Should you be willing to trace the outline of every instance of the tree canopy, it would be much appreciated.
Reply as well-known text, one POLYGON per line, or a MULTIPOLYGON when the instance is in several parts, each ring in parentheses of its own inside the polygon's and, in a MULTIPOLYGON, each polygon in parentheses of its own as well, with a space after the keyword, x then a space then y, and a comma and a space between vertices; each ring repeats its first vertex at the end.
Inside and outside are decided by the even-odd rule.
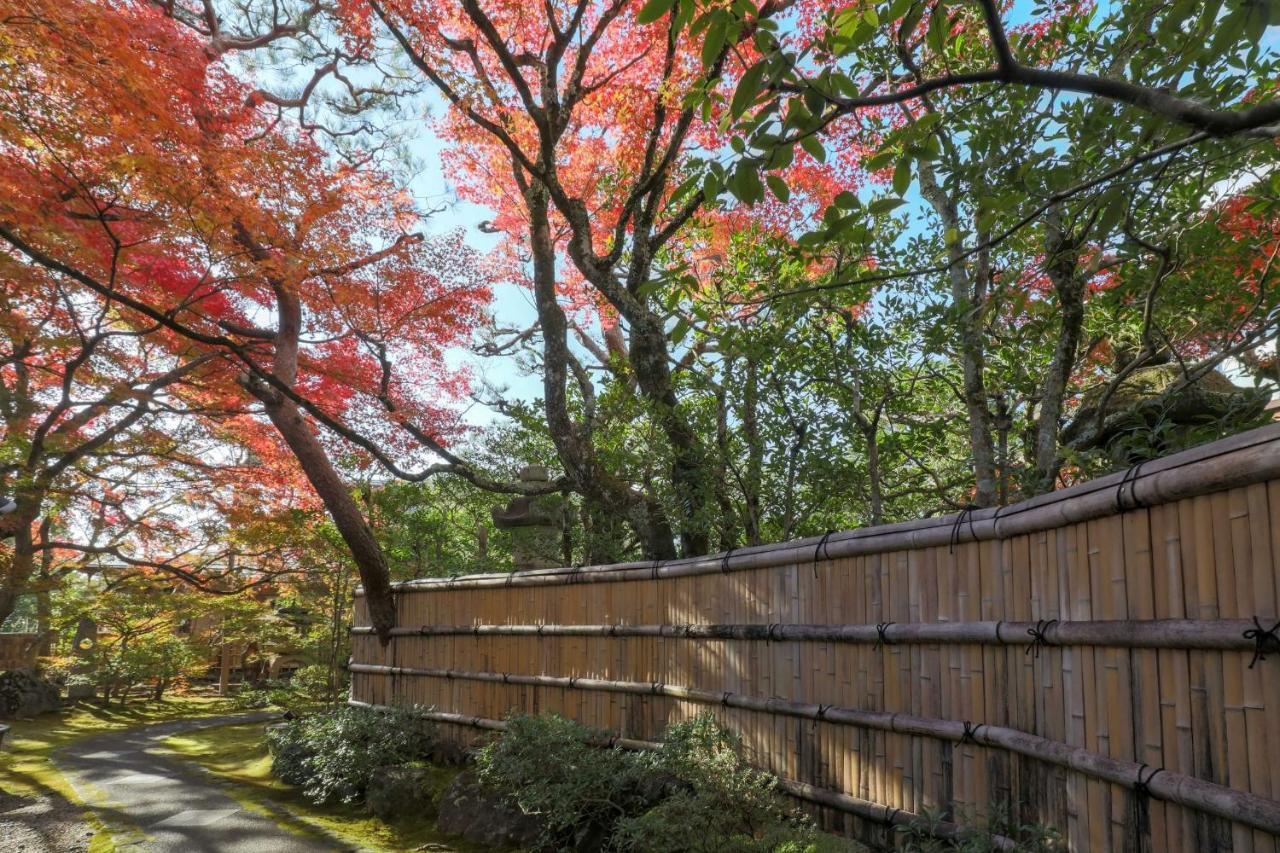
POLYGON ((567 554, 575 560, 664 559, 974 506, 1001 505, 1261 422, 1280 376, 1275 267, 1280 196, 1277 7, 1255 2, 997 3, 992 0, 762 0, 342 0, 334 5, 297 0, 12 0, 0 24, 0 247, 3 436, 0 481, 18 505, 0 524, 13 546, 0 617, 39 572, 40 553, 67 566, 92 553, 229 591, 229 577, 205 578, 235 535, 199 544, 164 506, 241 531, 268 530, 290 511, 325 511, 361 579, 380 634, 396 623, 390 578, 492 565, 474 538, 491 505, 536 489, 567 497, 567 554), (420 197, 417 169, 429 139, 453 196, 488 213, 473 228, 420 197), (513 324, 493 288, 513 285, 528 295, 533 321, 513 324), (495 360, 535 378, 534 394, 484 380, 495 360), (554 468, 553 483, 532 487, 515 472, 535 461, 554 468))

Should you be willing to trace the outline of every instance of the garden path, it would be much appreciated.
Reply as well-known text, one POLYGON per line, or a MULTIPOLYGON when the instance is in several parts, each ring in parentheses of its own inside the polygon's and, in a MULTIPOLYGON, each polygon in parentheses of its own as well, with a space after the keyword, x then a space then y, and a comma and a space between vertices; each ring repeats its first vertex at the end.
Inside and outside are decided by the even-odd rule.
POLYGON ((275 715, 262 713, 181 720, 100 735, 77 741, 56 753, 53 759, 87 805, 105 823, 115 839, 118 850, 152 853, 307 853, 345 849, 327 838, 297 834, 277 824, 269 816, 245 809, 214 780, 192 766, 153 750, 160 740, 181 732, 211 726, 270 720, 275 715))

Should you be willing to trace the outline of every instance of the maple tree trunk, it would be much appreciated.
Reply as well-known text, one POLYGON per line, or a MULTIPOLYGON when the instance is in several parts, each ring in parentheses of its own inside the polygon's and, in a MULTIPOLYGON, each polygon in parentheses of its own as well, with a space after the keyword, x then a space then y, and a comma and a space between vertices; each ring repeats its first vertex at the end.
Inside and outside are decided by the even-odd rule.
POLYGON ((1054 205, 1046 220, 1046 253, 1048 257, 1046 272, 1052 283, 1058 301, 1061 318, 1058 336, 1050 364, 1041 391, 1041 403, 1036 426, 1035 451, 1036 493, 1047 492, 1053 489, 1059 470, 1059 425, 1067 386, 1075 364, 1084 320, 1084 299, 1085 283, 1077 268, 1076 240, 1064 233, 1060 208, 1054 205))
POLYGON ((12 545, 9 551, 7 564, 3 568, 3 584, 0 588, 0 624, 12 614, 21 595, 27 591, 28 585, 34 571, 33 543, 31 533, 31 524, 33 520, 24 512, 19 518, 17 512, 9 517, 17 522, 13 526, 12 545))
MULTIPOLYGON (((544 409, 550 434, 569 481, 589 505, 594 519, 605 517, 625 518, 639 537, 648 556, 653 559, 670 559, 676 556, 670 527, 653 501, 637 495, 624 483, 598 466, 590 440, 574 421, 570 411, 566 392, 569 360, 567 319, 559 304, 556 289, 556 250, 549 217, 549 202, 546 189, 534 182, 525 187, 526 204, 530 215, 530 244, 534 274, 534 293, 543 343, 543 373, 544 409)), ((593 559, 604 556, 605 541, 594 535, 589 546, 593 559)))
MULTIPOLYGON (((36 652, 37 656, 48 656, 52 654, 53 643, 51 594, 53 553, 51 549, 43 547, 41 551, 39 573, 36 588, 36 603, 37 633, 36 652)), ((39 544, 44 547, 49 541, 51 525, 51 519, 46 515, 39 526, 39 544)))
POLYGON ((939 185, 931 165, 922 160, 918 168, 921 193, 938 215, 944 228, 950 264, 949 270, 953 308, 956 312, 963 380, 963 400, 967 413, 974 474, 975 491, 973 503, 978 506, 993 506, 997 500, 995 454, 990 410, 988 406, 985 382, 985 355, 981 330, 982 300, 975 298, 962 248, 959 214, 955 205, 939 185))
POLYGON ((693 556, 709 553, 711 540, 710 507, 713 496, 710 481, 709 461, 701 438, 688 422, 674 392, 665 330, 656 315, 631 318, 631 363, 640 389, 652 405, 656 420, 670 444, 672 455, 671 471, 672 485, 680 505, 679 532, 683 556, 693 556))
POLYGON ((396 625, 396 612, 387 563, 373 532, 351 494, 346 483, 333 466, 318 438, 292 402, 278 399, 266 404, 267 414, 298 461, 306 477, 320 498, 347 546, 360 573, 371 622, 383 643, 389 642, 389 631, 396 625))
MULTIPOLYGON (((327 452, 295 403, 275 389, 250 383, 249 390, 262 401, 267 415, 297 460, 304 474, 322 501, 345 543, 360 574, 371 624, 385 647, 390 641, 390 632, 396 623, 396 609, 387 562, 373 531, 348 486, 330 460, 327 452)), ((302 322, 302 308, 296 293, 287 287, 273 281, 278 314, 272 370, 274 377, 287 387, 292 387, 297 375, 298 345, 302 322)))

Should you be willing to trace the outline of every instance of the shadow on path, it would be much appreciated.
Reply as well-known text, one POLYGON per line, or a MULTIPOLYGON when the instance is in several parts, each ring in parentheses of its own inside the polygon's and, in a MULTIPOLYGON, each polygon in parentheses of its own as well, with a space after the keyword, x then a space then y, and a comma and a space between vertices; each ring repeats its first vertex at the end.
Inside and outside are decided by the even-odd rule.
POLYGON ((172 853, 296 853, 347 849, 321 836, 294 833, 267 817, 245 809, 210 778, 176 759, 150 751, 162 739, 188 730, 237 723, 265 722, 275 717, 270 712, 175 721, 78 740, 54 754, 54 761, 83 800, 110 829, 120 850, 172 853))

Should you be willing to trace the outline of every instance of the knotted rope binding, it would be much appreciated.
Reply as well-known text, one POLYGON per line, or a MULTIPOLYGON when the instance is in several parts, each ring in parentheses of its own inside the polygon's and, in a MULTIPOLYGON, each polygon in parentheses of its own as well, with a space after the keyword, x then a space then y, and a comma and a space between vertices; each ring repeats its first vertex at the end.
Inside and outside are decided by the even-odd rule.
POLYGON ((1150 796, 1150 784, 1155 777, 1165 769, 1163 767, 1153 768, 1144 763, 1139 769, 1138 773, 1138 777, 1133 786, 1136 793, 1140 796, 1145 797, 1150 796), (1143 775, 1144 770, 1152 770, 1144 779, 1143 775))
POLYGON ((1024 654, 1032 653, 1034 658, 1038 658, 1042 647, 1047 647, 1052 645, 1047 637, 1047 630, 1058 622, 1058 619, 1048 620, 1040 619, 1036 625, 1027 629, 1028 634, 1033 638, 1024 651, 1024 654))
POLYGON ((965 521, 968 520, 971 538, 976 541, 976 534, 972 518, 972 513, 979 508, 977 505, 971 503, 963 507, 957 515, 951 531, 949 546, 949 553, 954 555, 955 547, 959 544, 960 538, 960 532, 965 521))
POLYGON ((1244 639, 1253 641, 1255 645, 1253 657, 1248 668, 1253 669, 1257 662, 1266 660, 1266 654, 1268 650, 1268 643, 1272 644, 1273 650, 1280 650, 1280 620, 1269 629, 1265 629, 1257 616, 1253 616, 1255 628, 1247 629, 1243 634, 1244 639))
POLYGON ((722 707, 729 707, 729 699, 734 694, 730 691, 724 691, 722 696, 721 703, 722 707))
POLYGON ((892 645, 893 643, 887 636, 887 628, 895 623, 891 621, 887 621, 876 624, 877 638, 872 650, 878 650, 885 645, 892 645))
POLYGON ((958 744, 962 745, 966 743, 977 744, 976 735, 978 731, 984 724, 980 723, 974 724, 967 720, 963 722, 963 732, 958 744))
POLYGON ((814 577, 817 578, 818 574, 818 570, 819 554, 825 559, 830 559, 827 550, 827 543, 830 536, 836 531, 828 529, 823 535, 817 546, 815 548, 814 555, 812 560, 814 577))
POLYGON ((1142 460, 1127 469, 1117 487, 1115 498, 1115 511, 1118 512, 1139 507, 1141 504, 1137 501, 1136 488, 1141 469, 1147 460, 1142 460), (1124 490, 1127 484, 1129 488, 1129 495, 1133 505, 1126 508, 1124 500, 1124 490))
POLYGON ((730 561, 731 557, 734 552, 735 548, 729 548, 724 554, 721 561, 721 572, 726 574, 730 572, 730 561))

